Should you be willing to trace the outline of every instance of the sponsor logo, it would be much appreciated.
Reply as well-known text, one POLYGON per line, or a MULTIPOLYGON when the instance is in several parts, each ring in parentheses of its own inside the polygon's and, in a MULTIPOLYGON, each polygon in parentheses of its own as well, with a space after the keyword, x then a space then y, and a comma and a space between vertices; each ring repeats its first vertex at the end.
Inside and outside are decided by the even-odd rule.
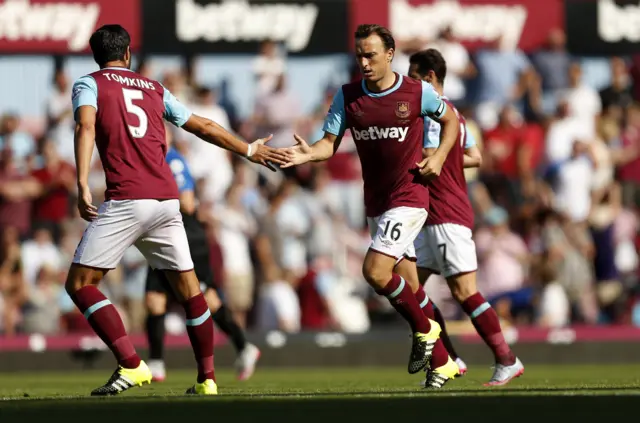
POLYGON ((640 41, 640 25, 637 24, 640 22, 640 4, 632 4, 618 5, 612 0, 599 0, 597 4, 598 9, 597 18, 598 20, 597 25, 599 37, 604 41, 611 43, 626 41, 634 43, 640 41))
POLYGON ((352 133, 355 140, 360 141, 389 139, 396 140, 399 142, 403 142, 406 138, 409 127, 396 127, 382 128, 375 126, 361 130, 353 129, 352 133))
POLYGON ((395 113, 398 118, 407 118, 410 114, 410 107, 409 102, 405 101, 399 101, 398 103, 397 101, 395 113))
POLYGON ((302 51, 308 46, 315 26, 319 11, 318 6, 312 3, 302 4, 267 2, 263 4, 250 3, 245 0, 234 1, 230 0, 206 4, 197 3, 193 0, 176 0, 176 37, 182 42, 194 42, 202 40, 208 42, 257 42, 265 40, 271 40, 283 42, 289 51, 294 52, 302 51))
POLYGON ((99 3, 81 3, 59 2, 36 3, 29 0, 7 0, 0 4, 0 40, 15 42, 31 41, 40 43, 45 42, 65 42, 69 51, 76 52, 85 50, 88 46, 89 39, 96 26, 101 9, 99 3))
POLYGON ((420 38, 437 39, 439 33, 443 30, 450 27, 457 39, 464 41, 473 41, 488 42, 500 39, 502 48, 515 48, 519 43, 528 15, 526 7, 521 5, 493 4, 462 4, 454 0, 437 0, 429 4, 412 5, 406 0, 390 0, 389 12, 390 16, 390 28, 393 32, 396 39, 403 40, 420 38))

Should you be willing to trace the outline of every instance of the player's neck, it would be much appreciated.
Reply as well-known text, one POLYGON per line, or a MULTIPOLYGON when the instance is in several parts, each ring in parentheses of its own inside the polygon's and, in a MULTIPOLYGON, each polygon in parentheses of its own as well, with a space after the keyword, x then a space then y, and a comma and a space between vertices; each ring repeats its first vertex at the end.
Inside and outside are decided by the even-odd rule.
POLYGON ((385 91, 391 88, 395 85, 396 81, 399 76, 396 75, 396 73, 391 71, 387 73, 384 77, 377 81, 366 81, 365 83, 368 90, 372 92, 377 93, 385 91))
POLYGON ((105 65, 101 68, 118 68, 129 69, 126 62, 124 61, 112 61, 105 63, 105 65))
POLYGON ((435 84, 433 86, 436 92, 441 96, 443 96, 443 88, 441 84, 435 84))

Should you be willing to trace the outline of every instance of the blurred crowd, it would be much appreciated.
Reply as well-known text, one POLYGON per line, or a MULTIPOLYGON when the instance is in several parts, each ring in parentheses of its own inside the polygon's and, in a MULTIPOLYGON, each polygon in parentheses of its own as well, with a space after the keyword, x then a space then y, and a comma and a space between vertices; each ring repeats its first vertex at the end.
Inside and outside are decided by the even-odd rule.
MULTIPOLYGON (((499 42, 470 54, 446 29, 437 40, 415 40, 399 44, 393 67, 406 74, 409 54, 429 46, 440 49, 448 63, 445 94, 461 109, 483 152, 483 167, 467 171, 469 194, 476 213, 475 238, 479 262, 478 285, 506 323, 555 327, 573 324, 640 324, 640 290, 638 282, 638 214, 640 203, 640 58, 603 57, 605 85, 597 88, 585 74, 582 61, 566 52, 563 32, 553 30, 545 47, 529 55, 517 50, 503 50, 499 42)), ((173 146, 185 156, 197 181, 198 217, 206 224, 216 282, 237 319, 250 329, 295 332, 303 330, 334 330, 355 333, 398 322, 393 311, 368 288, 361 276, 361 263, 369 242, 364 213, 360 165, 353 141, 347 131, 337 154, 327 162, 272 173, 171 127, 166 127, 173 146)), ((75 206, 76 192, 73 145, 73 121, 69 79, 63 67, 59 68, 46 103, 46 131, 36 134, 23 131, 20 116, 0 110, 0 333, 11 335, 22 332, 50 334, 88 330, 63 288, 67 269, 86 224, 79 218, 75 206)), ((322 125, 337 86, 327 87, 324 99, 310 115, 300 111, 301 92, 294 92, 287 87, 287 59, 275 43, 265 42, 253 63, 256 99, 252 116, 240 119, 235 104, 216 87, 198 86, 186 65, 183 71, 164 72, 161 82, 196 113, 206 116, 248 141, 273 133, 272 146, 292 146, 294 131, 311 143, 320 138, 322 125)), ((144 257, 132 246, 118 268, 108 274, 101 288, 120 310, 130 331, 142 331, 145 314, 144 285, 147 269, 144 257)), ((425 289, 450 320, 463 318, 442 280, 432 276, 425 289)), ((104 175, 96 152, 89 180, 96 205, 103 200, 104 175)), ((180 332, 179 311, 167 321, 171 332, 180 332)), ((137 71, 150 76, 159 73, 142 60, 137 71)), ((354 65, 352 78, 359 77, 354 65)))

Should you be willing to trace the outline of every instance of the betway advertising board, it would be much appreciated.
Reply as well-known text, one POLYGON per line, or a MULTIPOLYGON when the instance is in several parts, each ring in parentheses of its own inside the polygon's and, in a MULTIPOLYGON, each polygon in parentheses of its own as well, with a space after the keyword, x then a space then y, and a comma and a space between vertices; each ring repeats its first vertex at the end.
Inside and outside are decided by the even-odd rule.
POLYGON ((351 33, 359 23, 378 23, 389 27, 399 42, 417 39, 434 40, 443 29, 451 28, 455 38, 471 50, 485 45, 498 43, 505 48, 518 47, 528 52, 542 46, 551 28, 562 28, 564 24, 564 13, 563 0, 351 0, 351 33))
POLYGON ((255 53, 260 43, 267 40, 279 41, 290 54, 323 54, 347 51, 348 41, 347 0, 143 0, 143 43, 146 51, 152 53, 255 53))
POLYGON ((623 55, 640 53, 640 0, 565 0, 567 21, 566 25, 568 48, 573 54, 590 55, 623 55))
POLYGON ((97 28, 105 24, 119 23, 129 31, 132 38, 132 47, 135 51, 140 43, 140 10, 138 0, 0 0, 0 53, 14 53, 69 54, 90 52, 89 38, 97 28))

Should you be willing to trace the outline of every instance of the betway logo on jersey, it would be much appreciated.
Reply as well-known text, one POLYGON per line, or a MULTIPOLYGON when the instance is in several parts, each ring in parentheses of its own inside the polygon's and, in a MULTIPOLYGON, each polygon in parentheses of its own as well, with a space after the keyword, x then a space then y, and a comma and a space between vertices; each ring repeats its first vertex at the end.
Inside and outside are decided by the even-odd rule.
POLYGON ((38 3, 28 0, 7 0, 0 4, 0 40, 12 42, 58 42, 62 41, 66 42, 69 51, 74 52, 81 51, 87 48, 89 39, 96 25, 100 12, 100 7, 98 3, 74 3, 56 2, 38 3))
POLYGON ((640 41, 640 4, 631 4, 619 5, 611 0, 598 0, 598 21, 597 26, 599 35, 602 40, 613 43, 623 41, 636 42, 640 41))
POLYGON ((463 5, 454 0, 437 0, 431 4, 413 5, 406 0, 390 0, 390 27, 396 38, 402 40, 419 38, 436 39, 441 31, 450 27, 458 40, 472 42, 478 41, 487 42, 500 39, 503 48, 515 48, 519 43, 527 18, 527 9, 521 5, 492 4, 463 5))
POLYGON ((200 4, 192 0, 176 0, 176 35, 181 42, 193 42, 201 39, 208 42, 248 42, 268 40, 281 41, 285 43, 289 51, 296 52, 304 50, 308 45, 315 25, 319 10, 316 4, 299 4, 266 2, 262 4, 249 3, 245 1, 228 0, 207 4, 200 4))
POLYGON ((408 132, 409 127, 396 127, 382 128, 375 126, 361 130, 353 129, 352 134, 356 141, 365 140, 393 139, 399 142, 404 141, 408 132))

